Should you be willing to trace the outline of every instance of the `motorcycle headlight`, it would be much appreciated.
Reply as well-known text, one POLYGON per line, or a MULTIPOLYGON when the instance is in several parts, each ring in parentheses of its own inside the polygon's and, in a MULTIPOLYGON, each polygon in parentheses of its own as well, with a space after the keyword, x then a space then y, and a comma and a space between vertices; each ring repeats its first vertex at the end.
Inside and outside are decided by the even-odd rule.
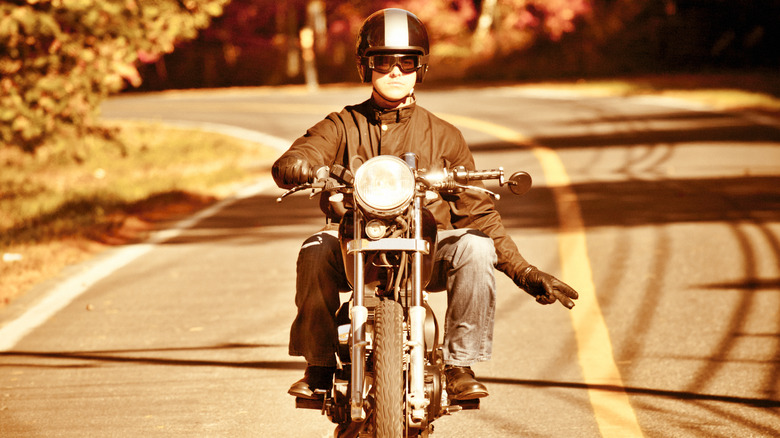
POLYGON ((354 177, 354 191, 357 202, 367 213, 382 217, 398 214, 404 210, 414 196, 415 178, 411 169, 401 158, 386 155, 372 158, 359 167, 354 177))

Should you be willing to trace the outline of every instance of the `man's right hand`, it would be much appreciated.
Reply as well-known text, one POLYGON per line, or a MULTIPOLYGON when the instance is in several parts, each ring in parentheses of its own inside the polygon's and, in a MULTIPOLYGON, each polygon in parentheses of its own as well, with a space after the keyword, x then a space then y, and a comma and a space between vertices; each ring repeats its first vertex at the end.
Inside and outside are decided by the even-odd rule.
POLYGON ((283 156, 274 163, 272 170, 272 175, 277 185, 283 188, 289 188, 313 181, 315 174, 314 170, 310 164, 303 158, 295 156, 283 156))

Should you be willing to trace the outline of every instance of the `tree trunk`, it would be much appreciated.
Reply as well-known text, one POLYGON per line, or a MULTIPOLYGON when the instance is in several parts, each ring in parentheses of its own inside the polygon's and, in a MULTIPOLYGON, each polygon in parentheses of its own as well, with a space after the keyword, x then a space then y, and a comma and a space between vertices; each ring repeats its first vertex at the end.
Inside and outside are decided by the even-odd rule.
POLYGON ((493 24, 497 0, 484 0, 481 6, 481 10, 475 31, 472 38, 472 48, 478 52, 484 50, 485 41, 493 24))

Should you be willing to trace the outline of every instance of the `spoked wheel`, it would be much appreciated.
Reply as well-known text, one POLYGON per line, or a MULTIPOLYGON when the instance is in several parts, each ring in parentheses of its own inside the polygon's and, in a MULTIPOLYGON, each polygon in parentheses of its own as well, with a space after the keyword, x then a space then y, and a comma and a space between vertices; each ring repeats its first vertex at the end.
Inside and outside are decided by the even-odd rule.
POLYGON ((404 424, 404 409, 403 390, 404 386, 403 367, 403 312, 400 304, 391 300, 384 300, 376 307, 375 314, 374 344, 375 390, 375 406, 373 417, 377 438, 398 438, 403 436, 404 424))

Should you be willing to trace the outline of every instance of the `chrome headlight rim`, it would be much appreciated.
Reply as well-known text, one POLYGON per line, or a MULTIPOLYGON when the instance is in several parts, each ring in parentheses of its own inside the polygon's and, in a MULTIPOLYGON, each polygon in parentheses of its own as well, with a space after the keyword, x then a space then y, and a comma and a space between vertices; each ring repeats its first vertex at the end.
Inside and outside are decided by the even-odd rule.
POLYGON ((372 158, 361 165, 355 173, 354 184, 354 193, 357 203, 363 211, 372 216, 385 218, 402 213, 407 208, 414 196, 416 183, 414 173, 410 167, 401 158, 389 155, 381 155, 372 158), (373 193, 378 188, 377 183, 391 186, 389 192, 383 191, 381 196, 377 193, 373 193))

